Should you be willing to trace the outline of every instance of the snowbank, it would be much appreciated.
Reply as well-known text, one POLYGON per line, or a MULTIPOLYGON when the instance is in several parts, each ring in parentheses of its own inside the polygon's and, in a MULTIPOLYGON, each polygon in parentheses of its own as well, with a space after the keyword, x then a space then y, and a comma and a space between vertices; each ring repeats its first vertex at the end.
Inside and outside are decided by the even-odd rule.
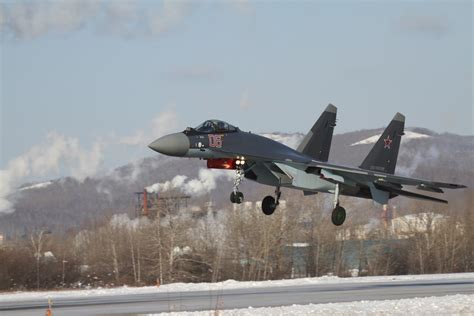
POLYGON ((12 292, 0 294, 0 302, 29 300, 34 299, 45 299, 52 298, 73 297, 104 296, 128 294, 153 293, 159 293, 199 291, 224 290, 230 289, 255 288, 281 286, 307 285, 318 284, 343 284, 352 283, 385 282, 419 281, 428 280, 451 280, 469 278, 474 278, 474 273, 458 273, 456 274, 407 275, 403 276, 384 276, 341 278, 332 276, 330 277, 305 278, 285 280, 263 281, 254 281, 241 282, 233 280, 228 280, 223 282, 211 283, 178 283, 163 285, 158 288, 154 286, 142 287, 122 287, 106 289, 102 288, 82 290, 78 290, 27 292, 12 292))

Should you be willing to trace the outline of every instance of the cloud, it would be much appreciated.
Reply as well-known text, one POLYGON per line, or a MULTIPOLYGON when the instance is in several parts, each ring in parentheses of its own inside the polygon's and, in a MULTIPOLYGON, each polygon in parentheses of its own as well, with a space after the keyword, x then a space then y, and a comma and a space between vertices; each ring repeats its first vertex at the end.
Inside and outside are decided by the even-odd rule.
POLYGON ((433 161, 439 158, 440 152, 435 146, 431 146, 428 150, 420 151, 414 150, 408 151, 405 149, 400 156, 399 160, 405 161, 405 164, 399 164, 397 167, 397 173, 403 176, 412 176, 420 165, 426 165, 429 161, 433 161), (409 157, 409 159, 406 158, 409 157))
POLYGON ((102 144, 99 142, 94 143, 89 150, 82 148, 79 143, 78 139, 66 137, 55 132, 52 132, 47 135, 46 141, 42 144, 34 146, 28 151, 22 155, 10 161, 5 169, 0 170, 0 213, 8 213, 14 211, 12 203, 8 199, 11 194, 16 190, 21 181, 27 177, 36 176, 44 176, 52 172, 59 172, 60 168, 66 168, 70 175, 80 180, 93 175, 97 172, 103 159, 102 144))
POLYGON ((237 13, 248 16, 254 16, 255 14, 255 9, 251 3, 250 0, 232 0, 234 1, 229 1, 229 3, 230 7, 236 11, 237 13))
POLYGON ((142 217, 131 219, 129 218, 128 214, 121 213, 123 214, 114 214, 110 220, 110 225, 115 228, 124 228, 130 231, 134 231, 141 227, 146 225, 150 223, 147 217, 142 217))
POLYGON ((0 27, 1 31, 16 39, 29 39, 41 37, 52 33, 67 34, 88 27, 99 31, 103 31, 129 38, 139 36, 158 36, 179 26, 192 11, 192 3, 188 1, 179 1, 165 0, 158 5, 148 3, 143 7, 139 7, 134 2, 126 1, 76 0, 65 0, 61 1, 21 1, 5 3, 0 5, 0 21, 4 21, 0 27))
POLYGON ((153 35, 160 34, 166 32, 180 24, 182 20, 188 16, 191 11, 191 7, 190 2, 171 0, 164 0, 163 5, 161 12, 150 11, 144 16, 149 17, 145 20, 148 24, 149 29, 153 35))
POLYGON ((155 139, 167 134, 174 132, 179 128, 179 120, 176 112, 170 110, 161 113, 154 117, 149 128, 145 130, 143 129, 136 131, 134 135, 128 136, 123 137, 119 139, 119 143, 121 144, 133 146, 142 146, 147 145, 155 139))
POLYGON ((184 193, 194 196, 201 196, 210 192, 216 188, 216 181, 220 178, 225 177, 229 179, 233 179, 233 173, 226 170, 200 169, 199 172, 198 178, 192 179, 188 181, 186 180, 189 178, 183 175, 178 175, 174 177, 171 181, 167 181, 163 183, 156 183, 146 188, 147 192, 152 193, 166 192, 172 190, 179 190, 184 193))
POLYGON ((187 178, 187 176, 181 175, 176 175, 171 181, 167 181, 163 183, 156 183, 146 188, 146 189, 149 193, 153 193, 164 192, 181 187, 183 185, 187 178))
POLYGON ((182 189, 184 193, 194 196, 200 196, 206 194, 210 192, 216 188, 216 182, 218 178, 225 177, 230 177, 234 174, 228 171, 222 170, 218 170, 200 169, 198 179, 193 179, 184 184, 182 189))
POLYGON ((105 20, 102 24, 103 30, 110 33, 127 37, 133 37, 135 32, 136 22, 140 16, 139 11, 136 5, 136 2, 126 1, 118 1, 118 2, 106 4, 104 8, 105 20))
POLYGON ((1 9, 4 17, 4 25, 3 30, 9 32, 16 38, 35 38, 50 32, 56 32, 65 33, 75 31, 83 27, 87 21, 97 15, 99 10, 99 3, 94 1, 86 1, 67 0, 69 1, 45 2, 37 2, 29 1, 4 4, 1 9))
POLYGON ((414 32, 434 36, 438 38, 445 34, 449 30, 448 24, 446 19, 440 17, 430 16, 404 16, 399 20, 399 25, 402 30, 410 32, 414 32))

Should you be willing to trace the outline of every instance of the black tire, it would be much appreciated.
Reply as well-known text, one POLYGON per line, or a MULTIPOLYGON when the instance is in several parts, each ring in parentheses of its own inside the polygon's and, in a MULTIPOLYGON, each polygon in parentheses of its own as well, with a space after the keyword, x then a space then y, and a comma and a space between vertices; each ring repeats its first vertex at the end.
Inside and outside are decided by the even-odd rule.
POLYGON ((242 192, 237 192, 236 201, 237 204, 241 204, 244 200, 244 196, 242 192))
POLYGON ((262 210, 265 215, 272 215, 274 212, 276 208, 275 198, 272 196, 267 196, 263 199, 262 204, 262 210))
POLYGON ((333 210, 331 220, 332 218, 332 223, 336 226, 341 226, 344 222, 346 218, 346 212, 344 208, 340 206, 335 206, 337 207, 333 210))
POLYGON ((244 198, 244 196, 242 192, 238 192, 234 193, 235 192, 231 192, 230 197, 230 201, 234 204, 241 204, 243 202, 244 198))

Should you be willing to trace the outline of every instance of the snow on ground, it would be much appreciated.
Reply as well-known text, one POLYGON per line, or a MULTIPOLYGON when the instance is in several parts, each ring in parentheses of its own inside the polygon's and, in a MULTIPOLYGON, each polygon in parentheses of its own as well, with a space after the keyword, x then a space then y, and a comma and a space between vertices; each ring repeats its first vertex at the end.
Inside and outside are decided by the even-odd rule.
MULTIPOLYGON (((406 131, 403 133, 406 133, 402 137, 402 142, 403 142, 414 139, 427 138, 431 136, 427 135, 410 131, 406 131)), ((378 134, 355 143, 351 144, 351 146, 362 145, 368 144, 372 144, 376 143, 379 138, 380 138, 381 134, 378 134)))
MULTIPOLYGON (((297 316, 312 315, 431 315, 474 315, 474 295, 449 295, 451 296, 419 298, 394 300, 372 301, 360 301, 339 303, 317 304, 284 306, 280 307, 248 308, 244 309, 224 310, 218 307, 215 311, 185 312, 178 312, 159 314, 161 315, 188 316, 206 316, 211 315, 234 316, 266 315, 270 316, 277 315, 293 315, 297 316)), ((147 316, 153 316, 158 314, 147 314, 147 316)))
POLYGON ((457 273, 455 274, 438 274, 394 276, 383 276, 342 278, 331 276, 312 278, 305 278, 284 280, 264 281, 251 281, 241 282, 233 280, 229 280, 215 283, 176 283, 164 285, 158 287, 154 286, 142 287, 128 287, 85 289, 78 290, 17 292, 0 293, 0 302, 22 301, 24 300, 56 298, 89 297, 132 294, 149 293, 159 293, 199 291, 224 290, 247 288, 305 285, 320 284, 337 284, 377 282, 393 282, 412 281, 435 280, 451 280, 469 278, 474 278, 474 273, 457 273))

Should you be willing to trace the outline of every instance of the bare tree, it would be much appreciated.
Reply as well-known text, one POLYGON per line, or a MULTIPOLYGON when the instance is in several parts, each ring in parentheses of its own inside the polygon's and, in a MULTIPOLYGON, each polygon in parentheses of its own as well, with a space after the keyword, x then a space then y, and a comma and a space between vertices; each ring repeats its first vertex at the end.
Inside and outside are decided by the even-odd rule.
POLYGON ((45 235, 51 234, 51 232, 42 230, 37 233, 31 234, 30 237, 31 245, 33 249, 36 262, 36 287, 39 291, 40 285, 40 262, 42 257, 42 253, 43 247, 45 240, 45 235))

